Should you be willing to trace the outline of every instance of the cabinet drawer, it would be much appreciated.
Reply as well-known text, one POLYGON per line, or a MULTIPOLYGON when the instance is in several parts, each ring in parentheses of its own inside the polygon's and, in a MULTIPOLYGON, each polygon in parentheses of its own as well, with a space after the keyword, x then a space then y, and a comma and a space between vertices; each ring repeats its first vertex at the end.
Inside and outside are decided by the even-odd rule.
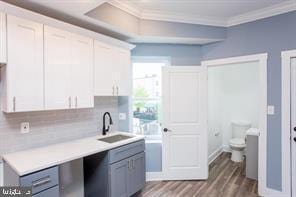
POLYGON ((144 140, 143 140, 129 144, 113 149, 109 151, 109 163, 113 163, 121 160, 134 155, 138 153, 143 152, 145 149, 145 144, 144 140))
POLYGON ((49 189, 43 191, 37 194, 33 195, 33 197, 59 197, 59 186, 54 186, 56 187, 53 187, 49 189))
POLYGON ((23 186, 32 186, 32 193, 35 194, 42 191, 52 187, 58 185, 59 181, 58 180, 58 166, 57 166, 47 169, 34 173, 24 176, 20 177, 20 185, 23 186))

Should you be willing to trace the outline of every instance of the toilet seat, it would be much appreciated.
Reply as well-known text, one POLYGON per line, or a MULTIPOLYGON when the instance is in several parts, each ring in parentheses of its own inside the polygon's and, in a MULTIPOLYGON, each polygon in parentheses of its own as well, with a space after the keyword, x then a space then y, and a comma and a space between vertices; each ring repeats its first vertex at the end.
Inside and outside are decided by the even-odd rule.
POLYGON ((230 140, 230 146, 242 148, 246 147, 245 140, 240 138, 233 138, 231 139, 230 140))

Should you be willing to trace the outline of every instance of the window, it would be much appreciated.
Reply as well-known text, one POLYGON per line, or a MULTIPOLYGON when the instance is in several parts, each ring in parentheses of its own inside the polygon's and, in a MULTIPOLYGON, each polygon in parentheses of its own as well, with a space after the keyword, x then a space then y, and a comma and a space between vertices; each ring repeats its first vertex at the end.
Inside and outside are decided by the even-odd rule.
POLYGON ((161 140, 161 113, 162 109, 161 104, 161 97, 162 93, 161 86, 162 88, 161 81, 162 66, 166 66, 166 63, 158 62, 160 63, 152 62, 148 63, 146 62, 137 62, 133 64, 133 131, 137 134, 145 135, 147 139, 156 140, 161 140))

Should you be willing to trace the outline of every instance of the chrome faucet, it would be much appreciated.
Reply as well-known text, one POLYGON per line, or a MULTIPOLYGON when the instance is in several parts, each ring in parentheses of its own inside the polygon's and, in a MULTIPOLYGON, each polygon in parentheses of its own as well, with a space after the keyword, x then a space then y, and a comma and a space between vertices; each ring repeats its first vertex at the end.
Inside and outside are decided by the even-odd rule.
POLYGON ((114 124, 113 123, 111 116, 109 112, 105 112, 103 116, 103 125, 102 134, 105 135, 106 135, 106 134, 109 130, 110 129, 110 125, 114 124), (108 115, 109 119, 109 124, 106 128, 106 115, 108 115))

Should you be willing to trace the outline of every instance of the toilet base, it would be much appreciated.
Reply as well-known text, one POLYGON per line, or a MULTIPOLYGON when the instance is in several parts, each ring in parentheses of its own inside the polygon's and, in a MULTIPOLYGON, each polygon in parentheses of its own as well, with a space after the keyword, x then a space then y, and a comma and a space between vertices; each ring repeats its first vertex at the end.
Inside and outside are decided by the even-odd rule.
POLYGON ((243 151, 232 150, 231 159, 233 162, 242 162, 244 158, 243 155, 243 151))

